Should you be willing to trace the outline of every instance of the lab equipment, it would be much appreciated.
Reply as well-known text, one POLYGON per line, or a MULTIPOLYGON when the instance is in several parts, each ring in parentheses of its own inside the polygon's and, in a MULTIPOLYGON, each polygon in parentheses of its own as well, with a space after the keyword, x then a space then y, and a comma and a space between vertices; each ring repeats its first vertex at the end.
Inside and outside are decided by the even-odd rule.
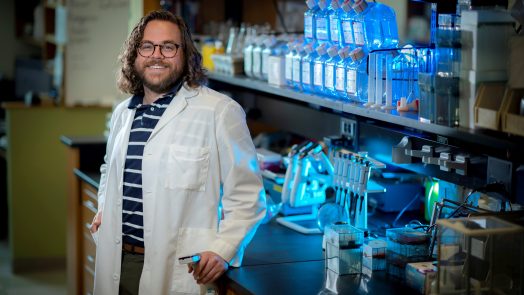
POLYGON ((305 41, 309 43, 310 42, 314 42, 316 37, 316 16, 319 10, 317 3, 315 3, 315 0, 307 0, 306 5, 308 6, 308 10, 304 13, 304 33, 305 41))
POLYGON ((282 191, 282 201, 293 207, 312 206, 314 210, 311 214, 280 217, 276 220, 281 224, 306 234, 321 233, 316 225, 318 204, 325 202, 326 197, 325 190, 332 184, 333 166, 322 150, 322 145, 308 141, 306 143, 293 147, 288 155, 290 160, 287 168, 282 191), (310 221, 313 226, 309 227, 299 223, 306 221, 310 221))
POLYGON ((304 48, 306 55, 302 57, 301 62, 301 67, 302 71, 301 76, 302 89, 304 92, 313 93, 313 73, 314 75, 313 63, 315 59, 318 55, 315 50, 313 43, 309 43, 304 46, 304 48))
POLYGON ((363 248, 363 266, 373 271, 376 270, 386 270, 386 258, 387 242, 381 239, 373 239, 375 240, 370 240, 364 243, 363 248))
POLYGON ((426 262, 420 262, 408 263, 406 267, 406 284, 412 288, 416 290, 421 294, 429 294, 430 287, 432 282, 436 277, 437 269, 436 265, 431 261, 426 262))
POLYGON ((329 42, 330 38, 330 31, 329 24, 330 26, 329 17, 329 12, 327 8, 328 4, 327 5, 327 0, 318 0, 317 4, 319 9, 318 10, 315 17, 315 37, 318 43, 320 44, 324 43, 329 42))
POLYGON ((444 219, 438 220, 438 267, 436 293, 444 294, 523 294, 524 262, 524 228, 520 226, 503 220, 493 216, 479 216, 468 218, 444 219))
POLYGON ((364 231, 347 224, 342 224, 340 225, 331 225, 327 226, 324 235, 324 239, 326 243, 326 253, 325 251, 326 268, 340 275, 353 274, 358 274, 362 272, 362 246, 364 242, 364 231))
POLYGON ((178 258, 180 264, 198 263, 200 260, 201 259, 200 254, 192 254, 194 255, 190 255, 181 257, 178 258))
POLYGON ((353 31, 353 26, 352 24, 356 14, 352 7, 354 1, 345 1, 340 5, 343 11, 340 15, 340 30, 339 37, 340 35, 339 41, 341 47, 348 47, 350 51, 355 48, 355 43, 353 31))
POLYGON ((316 50, 318 55, 313 62, 313 89, 315 93, 320 94, 324 94, 325 69, 325 62, 329 57, 327 53, 327 43, 323 43, 318 46, 316 50))
POLYGON ((329 26, 330 33, 329 37, 332 45, 337 45, 339 44, 340 36, 341 21, 340 17, 343 12, 343 11, 340 7, 340 5, 339 0, 331 0, 328 12, 329 26))
POLYGON ((421 262, 429 260, 429 254, 428 249, 430 241, 430 235, 421 229, 417 230, 410 227, 404 227, 402 228, 386 229, 387 242, 386 265, 387 274, 398 278, 404 281, 406 270, 406 264, 414 262, 421 262))
POLYGON ((367 94, 368 80, 367 69, 366 54, 362 48, 357 48, 351 51, 349 55, 352 61, 352 62, 348 64, 346 71, 346 90, 348 98, 353 101, 359 103, 364 103, 367 99, 367 94))
POLYGON ((368 2, 365 0, 359 0, 354 3, 353 8, 356 14, 354 17, 352 24, 355 46, 360 47, 366 47, 367 50, 371 50, 381 48, 395 48, 398 43, 398 33, 395 14, 392 8, 384 4, 373 2, 368 2))
POLYGON ((327 51, 329 58, 325 61, 324 70, 325 75, 324 80, 324 94, 332 97, 336 97, 337 93, 335 87, 336 83, 335 74, 335 68, 337 64, 340 60, 338 53, 338 45, 332 45, 327 51))

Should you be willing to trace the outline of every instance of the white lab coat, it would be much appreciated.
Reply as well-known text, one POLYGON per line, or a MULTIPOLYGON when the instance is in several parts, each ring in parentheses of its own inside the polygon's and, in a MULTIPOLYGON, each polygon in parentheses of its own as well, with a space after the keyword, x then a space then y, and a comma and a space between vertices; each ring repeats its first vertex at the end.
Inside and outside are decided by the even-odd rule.
MULTIPOLYGON (((206 87, 190 88, 185 84, 174 98, 159 121, 144 148, 142 168, 143 207, 145 255, 139 291, 143 295, 168 294, 196 294, 201 291, 191 274, 187 274, 187 265, 180 265, 176 258, 203 251, 214 251, 234 267, 241 264, 244 249, 251 239, 260 221, 265 216, 265 197, 254 147, 245 122, 245 114, 239 105, 231 99, 206 87), (222 213, 217 209, 222 204, 222 213), (223 192, 220 198, 221 183, 223 192)), ((99 210, 103 210, 102 222, 99 228, 95 273, 95 295, 118 294, 121 265, 122 231, 122 192, 123 172, 129 134, 135 111, 128 109, 129 98, 117 106, 113 112, 104 165, 100 168, 102 174, 99 189, 99 210)))

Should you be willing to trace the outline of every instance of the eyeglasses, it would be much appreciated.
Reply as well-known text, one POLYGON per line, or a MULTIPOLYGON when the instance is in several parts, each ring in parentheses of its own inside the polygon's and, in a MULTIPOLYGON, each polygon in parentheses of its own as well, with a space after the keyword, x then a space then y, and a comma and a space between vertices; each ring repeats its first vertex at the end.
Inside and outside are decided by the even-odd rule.
POLYGON ((160 52, 163 57, 167 58, 171 58, 175 57, 181 45, 173 43, 158 44, 154 44, 150 42, 144 42, 139 46, 138 51, 139 54, 144 57, 151 57, 154 53, 156 49, 157 45, 160 49, 160 52))

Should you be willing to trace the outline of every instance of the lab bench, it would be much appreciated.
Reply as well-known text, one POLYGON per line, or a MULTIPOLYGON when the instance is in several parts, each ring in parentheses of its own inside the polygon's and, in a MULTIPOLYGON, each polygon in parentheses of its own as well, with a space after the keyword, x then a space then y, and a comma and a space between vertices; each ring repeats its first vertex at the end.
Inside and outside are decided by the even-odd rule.
MULTIPOLYGON (((246 249, 242 266, 237 268, 231 267, 220 282, 226 294, 299 294, 303 295, 312 294, 318 294, 325 288, 326 274, 321 235, 305 235, 291 230, 272 221, 260 226, 251 242, 246 249)), ((338 276, 337 285, 340 294, 419 294, 396 279, 387 276, 385 271, 376 271, 371 274, 338 276)), ((100 177, 99 173, 75 168, 74 173, 80 182, 84 210, 82 216, 92 218, 95 212, 90 212, 86 196, 86 191, 97 190, 100 177)), ((95 253, 88 252, 91 236, 85 234, 81 256, 88 260, 84 264, 83 279, 83 288, 91 288, 89 261, 94 258, 95 253)), ((370 225, 385 224, 392 219, 394 215, 380 215, 370 221, 370 225)), ((378 233, 383 235, 383 231, 378 233)))

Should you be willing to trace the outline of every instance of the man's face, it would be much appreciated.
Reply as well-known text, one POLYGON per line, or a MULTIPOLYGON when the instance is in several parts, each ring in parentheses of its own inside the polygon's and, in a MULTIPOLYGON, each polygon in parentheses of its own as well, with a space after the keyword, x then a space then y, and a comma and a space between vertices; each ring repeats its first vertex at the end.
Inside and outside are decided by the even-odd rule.
MULTIPOLYGON (((146 57, 138 54, 135 63, 135 69, 137 73, 141 78, 145 87, 154 92, 160 94, 169 91, 173 84, 182 74, 184 66, 184 59, 183 48, 179 48, 175 57, 170 58, 166 58, 161 54, 159 46, 156 46, 153 55, 146 57)), ((142 43, 148 42, 155 45, 163 45, 167 43, 182 45, 182 37, 178 26, 168 21, 154 20, 148 23, 145 28, 142 43)))

